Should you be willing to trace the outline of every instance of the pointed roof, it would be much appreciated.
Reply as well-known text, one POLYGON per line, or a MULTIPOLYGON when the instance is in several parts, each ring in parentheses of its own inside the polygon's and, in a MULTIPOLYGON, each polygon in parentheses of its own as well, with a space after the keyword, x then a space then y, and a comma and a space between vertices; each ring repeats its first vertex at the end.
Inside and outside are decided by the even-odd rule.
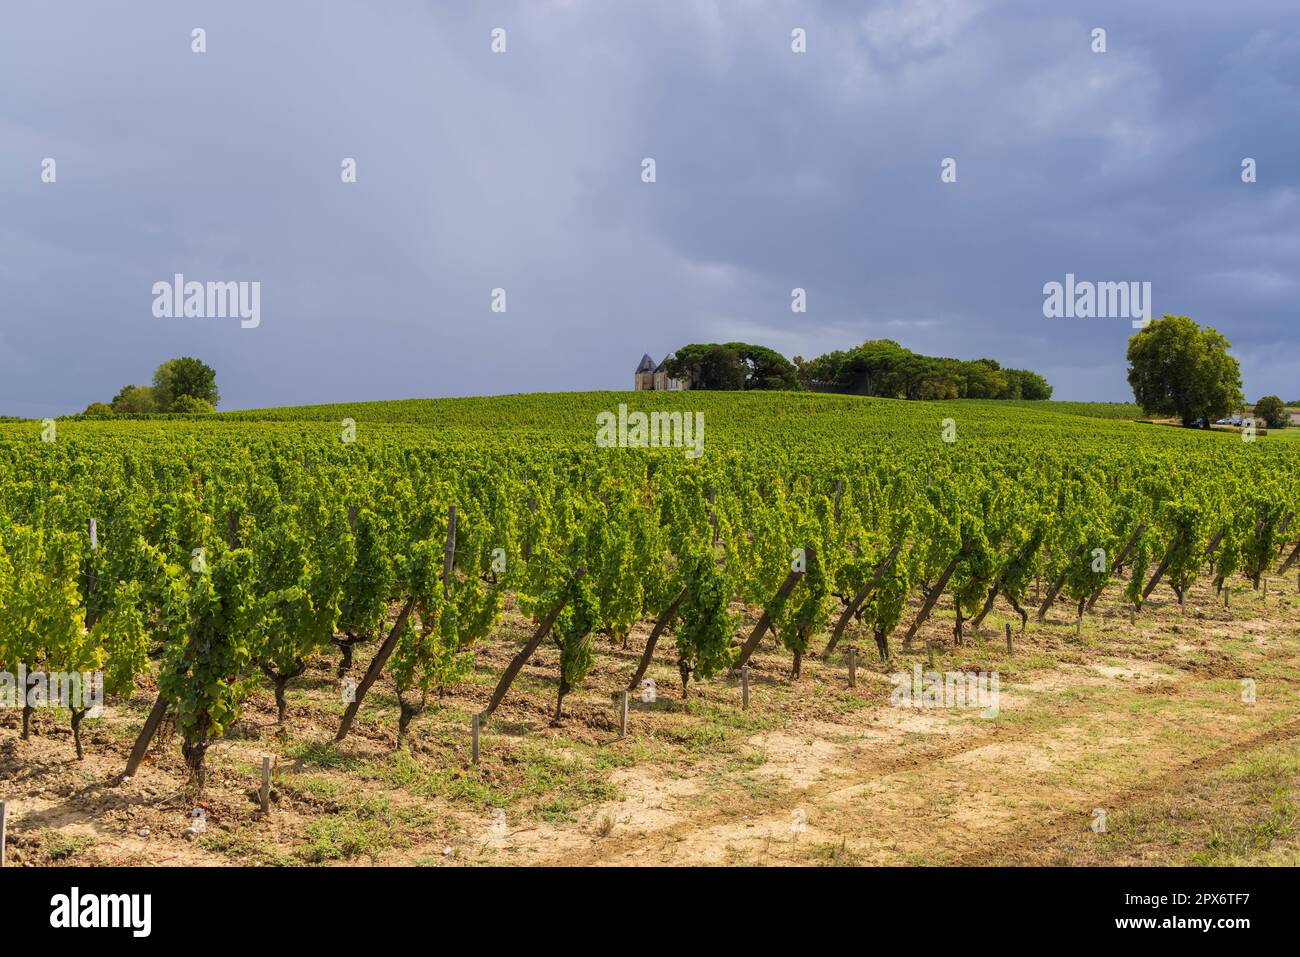
POLYGON ((651 372, 655 371, 655 364, 653 359, 648 354, 644 354, 636 369, 636 373, 651 372))
POLYGON ((657 372, 667 372, 666 363, 674 356, 671 352, 659 364, 654 371, 657 372))

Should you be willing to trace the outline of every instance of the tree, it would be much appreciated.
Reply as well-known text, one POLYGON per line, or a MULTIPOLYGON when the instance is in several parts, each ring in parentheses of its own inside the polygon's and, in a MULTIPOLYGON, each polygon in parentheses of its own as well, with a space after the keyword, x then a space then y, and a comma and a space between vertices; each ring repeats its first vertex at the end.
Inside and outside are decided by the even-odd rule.
POLYGON ((1008 387, 1008 380, 997 362, 991 359, 979 359, 969 362, 963 362, 960 366, 961 394, 963 398, 982 399, 996 399, 1005 393, 1008 387))
POLYGON ((91 402, 84 411, 82 415, 93 416, 107 416, 113 414, 113 409, 109 404, 98 402, 91 402))
POLYGON ((737 391, 745 388, 746 371, 735 351, 726 346, 718 344, 690 344, 677 350, 673 358, 668 361, 667 368, 670 375, 677 378, 688 377, 692 390, 714 390, 737 391))
POLYGON ((156 400, 160 411, 176 411, 173 407, 177 401, 186 396, 206 402, 214 408, 219 405, 220 395, 217 387, 215 370, 198 359, 191 357, 182 357, 166 361, 158 366, 153 377, 153 386, 156 400))
POLYGON ((203 399, 187 395, 183 395, 172 402, 168 411, 179 414, 187 413, 196 414, 206 414, 216 411, 211 403, 203 399))
POLYGON ((158 406, 153 388, 148 386, 126 385, 116 394, 111 403, 111 410, 115 413, 150 413, 158 411, 158 406))
POLYGON ((796 390, 800 388, 795 365, 778 353, 767 347, 737 342, 724 344, 737 355, 745 371, 744 390, 796 390))
POLYGON ((1049 400, 1053 393, 1053 388, 1043 376, 1029 370, 1005 369, 1001 371, 1006 378, 1008 385, 1007 392, 998 398, 1034 400, 1049 400))
POLYGON ((689 377, 691 390, 797 390, 801 388, 798 367, 783 356, 768 347, 739 342, 724 343, 695 343, 680 347, 666 365, 671 376, 689 377))
POLYGON ((1186 316, 1164 315, 1130 338, 1127 358, 1130 363, 1128 379, 1137 401, 1147 413, 1179 417, 1184 427, 1191 427, 1199 417, 1207 421, 1227 415, 1242 403, 1240 365, 1228 352, 1231 344, 1212 327, 1202 327, 1186 316))
POLYGON ((1280 398, 1276 396, 1266 396, 1258 400, 1254 407, 1254 417, 1261 420, 1270 428, 1280 428, 1288 424, 1288 417, 1285 406, 1280 398))

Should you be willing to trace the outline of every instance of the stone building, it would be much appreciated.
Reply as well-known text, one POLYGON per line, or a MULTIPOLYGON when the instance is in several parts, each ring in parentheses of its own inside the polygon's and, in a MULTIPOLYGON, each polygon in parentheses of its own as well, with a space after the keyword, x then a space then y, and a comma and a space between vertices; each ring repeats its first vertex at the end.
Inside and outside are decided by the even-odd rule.
POLYGON ((670 377, 667 371, 666 364, 671 355, 656 365, 654 361, 649 354, 644 354, 635 371, 634 378, 634 389, 659 391, 674 390, 684 390, 690 388, 687 379, 670 377))

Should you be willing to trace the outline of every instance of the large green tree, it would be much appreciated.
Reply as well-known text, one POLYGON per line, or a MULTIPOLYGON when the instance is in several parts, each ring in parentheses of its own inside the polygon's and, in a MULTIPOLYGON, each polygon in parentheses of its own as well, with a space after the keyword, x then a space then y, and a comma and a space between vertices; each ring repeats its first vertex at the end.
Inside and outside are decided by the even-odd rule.
POLYGON ((1262 419, 1269 428, 1280 428, 1290 423, 1283 401, 1277 396, 1266 396, 1259 399, 1254 408, 1254 416, 1258 419, 1262 419))
POLYGON ((154 389, 150 386, 126 385, 116 394, 111 403, 111 410, 116 413, 149 413, 159 411, 154 389))
POLYGON ((217 387, 215 370, 200 360, 192 357, 181 357, 166 361, 158 366, 153 377, 154 394, 160 411, 171 411, 174 404, 183 397, 204 401, 214 408, 220 403, 220 395, 217 387))
POLYGON ((694 343, 679 348, 666 367, 673 377, 689 377, 691 390, 796 390, 801 387, 795 365, 783 356, 768 347, 739 342, 723 343, 694 343))
POLYGON ((1211 420, 1228 415, 1242 403, 1240 365, 1228 352, 1231 344, 1212 327, 1203 327, 1186 316, 1164 315, 1130 338, 1127 356, 1130 364, 1128 379, 1137 401, 1147 413, 1177 417, 1188 428, 1199 418, 1211 420))

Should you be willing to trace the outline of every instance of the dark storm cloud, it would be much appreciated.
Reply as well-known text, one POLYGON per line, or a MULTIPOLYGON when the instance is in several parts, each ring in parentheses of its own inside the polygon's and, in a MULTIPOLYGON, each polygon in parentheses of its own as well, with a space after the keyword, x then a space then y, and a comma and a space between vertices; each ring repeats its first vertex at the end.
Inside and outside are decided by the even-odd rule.
POLYGON ((1186 313, 1225 332, 1244 364, 1247 394, 1300 393, 1296 310, 1300 245, 1300 10, 1288 2, 898 2, 867 4, 727 2, 591 3, 25 3, 6 6, 0 62, 0 413, 38 415, 75 411, 178 354, 197 354, 218 368, 226 407, 470 393, 627 387, 641 352, 659 355, 687 341, 744 338, 807 356, 883 336, 924 351, 970 358, 985 355, 1045 372, 1062 398, 1125 399, 1126 320, 1045 320, 1042 284, 1065 278, 1151 281, 1156 311, 1186 313), (262 323, 153 317, 151 285, 178 272, 194 279, 262 282, 262 323), (790 312, 792 287, 808 289, 809 313, 790 312), (340 183, 342 158, 356 157, 359 183, 340 183), (505 27, 509 52, 492 55, 489 32, 505 27), (206 28, 208 53, 191 53, 191 28, 206 28), (1259 183, 1242 184, 1239 163, 1257 159, 1259 183), (791 28, 807 30, 808 53, 790 52, 791 28), (942 158, 957 159, 957 183, 939 182, 942 158), (58 183, 40 182, 42 158, 57 160, 58 183), (506 288, 508 312, 489 311, 492 288, 506 288), (1107 53, 1090 52, 1092 28, 1107 29, 1107 53), (656 158, 658 182, 641 183, 641 159, 656 158))

